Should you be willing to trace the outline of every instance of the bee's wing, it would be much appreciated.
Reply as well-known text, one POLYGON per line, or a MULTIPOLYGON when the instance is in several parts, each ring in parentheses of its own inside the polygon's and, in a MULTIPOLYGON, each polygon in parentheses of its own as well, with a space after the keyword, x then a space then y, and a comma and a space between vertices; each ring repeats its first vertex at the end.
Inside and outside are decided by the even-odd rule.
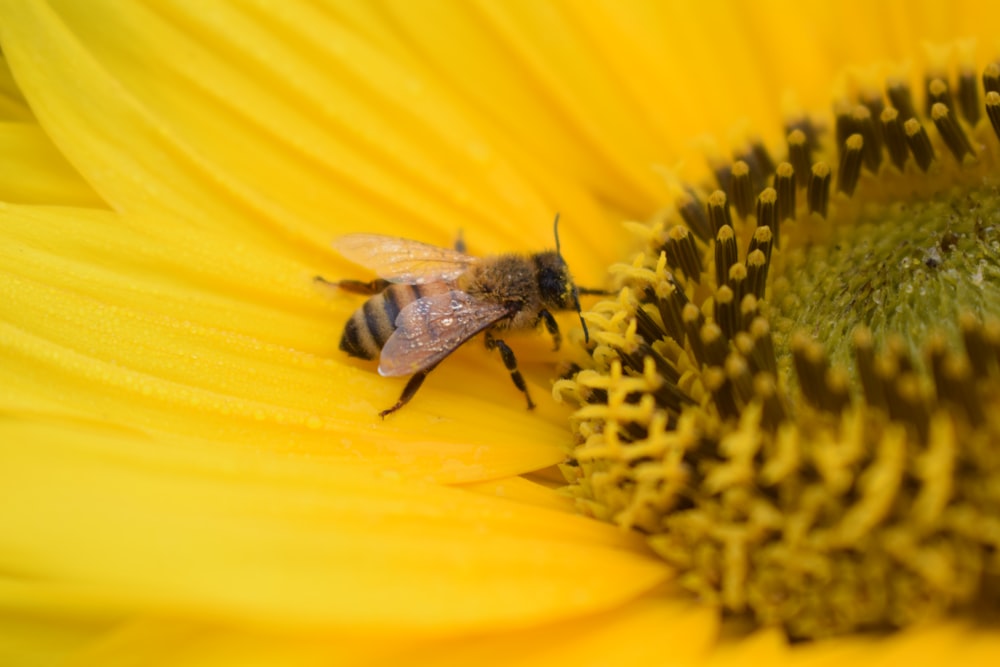
POLYGON ((379 373, 384 376, 397 376, 408 375, 435 365, 473 336, 509 314, 509 309, 498 303, 478 301, 465 292, 454 290, 449 292, 420 298, 408 305, 399 312, 395 322, 396 329, 381 350, 379 373))
POLYGON ((358 233, 345 235, 335 240, 333 245, 343 256, 353 262, 370 268, 380 277, 391 282, 414 284, 453 280, 463 273, 477 259, 458 251, 406 239, 382 235, 358 233))

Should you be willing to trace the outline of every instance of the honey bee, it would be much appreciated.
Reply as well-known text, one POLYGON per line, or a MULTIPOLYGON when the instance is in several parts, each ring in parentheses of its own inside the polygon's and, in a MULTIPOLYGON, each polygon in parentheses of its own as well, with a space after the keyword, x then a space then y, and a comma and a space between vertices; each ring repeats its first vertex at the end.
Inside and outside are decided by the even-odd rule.
MULTIPOLYGON (((580 315, 579 294, 605 293, 598 290, 578 290, 559 249, 557 214, 554 225, 556 250, 526 255, 512 253, 476 258, 465 253, 460 241, 455 250, 395 237, 364 233, 341 236, 333 245, 348 260, 373 270, 380 277, 372 281, 343 280, 330 282, 348 291, 371 297, 346 322, 339 348, 351 356, 369 360, 379 359, 378 374, 388 377, 411 376, 396 403, 379 414, 382 418, 400 409, 411 400, 429 373, 445 358, 477 334, 484 333, 487 350, 498 350, 515 386, 524 393, 529 410, 535 407, 512 350, 498 335, 506 331, 534 329, 543 322, 558 350, 562 338, 552 311, 574 310, 580 315)), ((589 333, 581 315, 585 341, 589 341, 589 333)))

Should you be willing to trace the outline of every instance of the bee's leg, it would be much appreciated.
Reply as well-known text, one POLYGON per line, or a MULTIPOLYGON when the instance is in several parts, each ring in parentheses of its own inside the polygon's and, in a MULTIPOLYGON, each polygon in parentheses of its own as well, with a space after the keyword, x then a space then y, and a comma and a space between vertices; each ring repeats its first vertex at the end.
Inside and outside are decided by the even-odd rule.
POLYGON ((331 281, 317 275, 314 280, 328 285, 338 287, 352 293, 364 295, 373 295, 381 292, 391 283, 383 279, 377 279, 370 281, 347 280, 331 281))
POLYGON ((498 349, 501 355, 504 364, 510 373, 511 378, 517 388, 523 392, 527 400, 527 405, 528 409, 532 409, 536 406, 532 401, 524 379, 517 367, 516 357, 511 349, 504 341, 494 338, 488 332, 485 337, 487 350, 498 349))
POLYGON ((454 249, 458 252, 463 253, 467 252, 466 244, 464 238, 463 231, 459 229, 454 245, 454 249))
POLYGON ((436 367, 436 365, 429 368, 419 371, 410 377, 401 394, 397 402, 391 407, 380 412, 379 416, 384 419, 388 415, 398 410, 408 403, 413 397, 422 384, 427 375, 436 367))
POLYGON ((544 321, 546 329, 553 338, 554 350, 559 350, 561 343, 561 334, 556 321, 552 314, 549 311, 542 309, 539 314, 540 318, 544 321))

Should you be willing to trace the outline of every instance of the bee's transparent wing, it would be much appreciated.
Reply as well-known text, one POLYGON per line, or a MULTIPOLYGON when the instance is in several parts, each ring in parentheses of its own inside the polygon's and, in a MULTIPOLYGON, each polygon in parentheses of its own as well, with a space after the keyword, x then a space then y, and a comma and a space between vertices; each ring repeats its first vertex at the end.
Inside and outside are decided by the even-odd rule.
POLYGON ((359 233, 341 236, 333 242, 334 248, 350 261, 369 268, 382 278, 391 282, 417 284, 442 281, 450 282, 460 275, 478 259, 449 248, 440 247, 411 240, 383 235, 359 233))
POLYGON ((381 351, 379 373, 384 376, 404 376, 434 366, 465 342, 483 330, 509 314, 509 309, 498 303, 478 301, 465 292, 454 290, 449 292, 420 298, 406 306, 398 315, 395 324, 396 328, 381 351))

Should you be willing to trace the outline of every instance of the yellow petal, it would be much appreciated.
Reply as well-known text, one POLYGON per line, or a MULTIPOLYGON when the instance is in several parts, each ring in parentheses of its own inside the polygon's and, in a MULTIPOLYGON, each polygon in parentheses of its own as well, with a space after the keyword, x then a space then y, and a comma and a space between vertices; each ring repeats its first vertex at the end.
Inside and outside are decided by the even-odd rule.
POLYGON ((566 456, 565 409, 552 403, 543 384, 551 370, 525 363, 541 408, 530 413, 499 362, 480 347, 461 350, 433 375, 411 406, 383 421, 376 413, 394 402, 403 383, 379 377, 370 364, 346 364, 335 342, 356 301, 313 282, 310 268, 257 245, 237 246, 228 234, 174 224, 170 217, 151 214, 135 220, 106 211, 0 206, 7 241, 0 249, 2 346, 6 360, 0 367, 0 396, 10 404, 42 406, 83 415, 105 415, 114 421, 166 435, 202 438, 238 449, 258 448, 320 456, 328 463, 366 461, 407 476, 462 482, 506 476, 553 464, 566 456))
POLYGON ((64 159, 38 124, 14 79, 5 57, 0 54, 0 153, 5 157, 0 164, 0 200, 8 202, 57 204, 102 207, 107 206, 64 159))
POLYGON ((484 495, 507 499, 542 507, 570 512, 574 511, 574 501, 568 496, 553 493, 551 488, 529 480, 523 477, 509 477, 511 478, 495 479, 461 485, 462 489, 484 495))
POLYGON ((113 623, 104 619, 75 619, 55 618, 45 615, 28 615, 0 607, 0 663, 7 665, 41 666, 59 664, 65 664, 67 656, 76 653, 93 642, 95 637, 103 635, 113 628, 113 623))
POLYGON ((711 613, 692 604, 641 598, 609 612, 558 623, 541 624, 530 630, 512 633, 492 632, 457 640, 415 641, 387 633, 376 642, 367 637, 333 633, 299 636, 253 633, 220 626, 200 625, 178 619, 144 618, 121 624, 108 634, 74 654, 73 665, 136 664, 133 656, 142 656, 141 665, 239 665, 245 667, 260 665, 360 665, 383 664, 439 665, 556 665, 657 664, 697 664, 710 649, 717 632, 717 621, 711 613))
POLYGON ((0 122, 0 153, 5 157, 0 164, 0 200, 9 202, 104 207, 104 202, 100 198, 69 165, 37 124, 26 122, 0 122))
POLYGON ((191 447, 171 449, 132 432, 89 422, 7 414, 0 419, 3 441, 12 445, 0 450, 0 484, 11 499, 0 508, 3 607, 34 613, 154 613, 306 631, 325 628, 377 635, 392 627, 398 637, 417 632, 424 636, 517 626, 586 614, 621 603, 662 581, 669 572, 631 536, 592 520, 427 484, 399 481, 367 468, 314 466, 311 462, 263 452, 251 457, 191 447))
POLYGON ((0 118, 5 122, 32 123, 36 120, 14 79, 6 58, 0 55, 0 118))
POLYGON ((57 6, 12 4, 4 9, 3 42, 20 84, 44 128, 98 192, 118 210, 159 209, 238 229, 259 225, 285 241, 312 244, 314 254, 338 232, 365 229, 439 241, 470 225, 484 231, 477 242, 486 247, 537 247, 550 243, 550 220, 559 209, 579 232, 566 235, 566 251, 582 275, 601 277, 599 260, 610 261, 612 248, 593 232, 614 229, 591 196, 557 171, 528 170, 532 180, 521 175, 524 159, 517 146, 479 126, 432 78, 383 54, 343 26, 306 5, 287 3, 264 12, 250 3, 214 3, 211 10, 186 4, 89 3, 86 7, 70 2, 57 6))

